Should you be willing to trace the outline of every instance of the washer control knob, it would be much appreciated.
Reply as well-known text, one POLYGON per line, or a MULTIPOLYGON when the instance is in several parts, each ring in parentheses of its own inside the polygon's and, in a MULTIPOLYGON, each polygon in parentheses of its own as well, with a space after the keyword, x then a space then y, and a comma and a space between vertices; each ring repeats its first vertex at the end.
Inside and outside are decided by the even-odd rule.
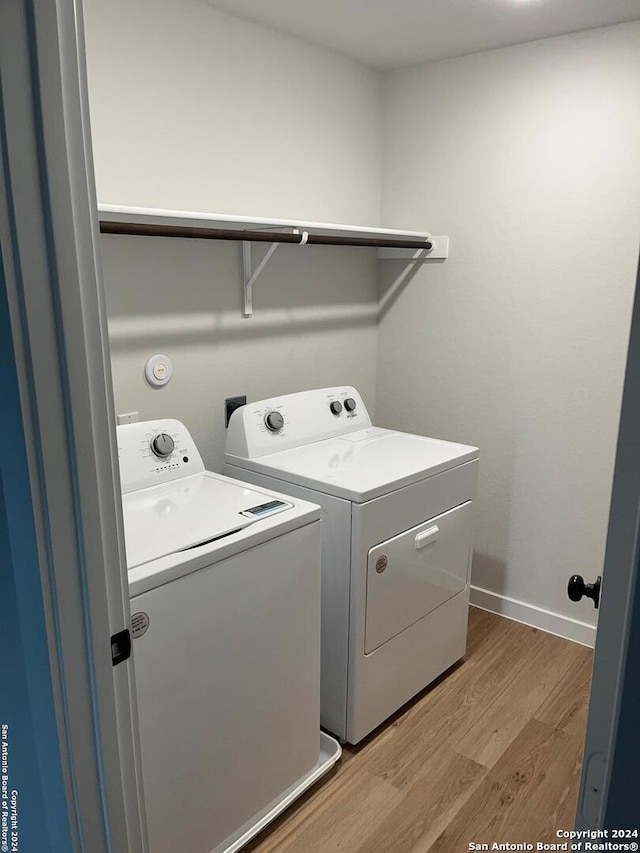
POLYGON ((353 412, 356 408, 356 404, 357 406, 355 399, 351 398, 347 398, 344 402, 344 406, 348 413, 349 412, 353 412))
POLYGON ((160 458, 166 458, 171 455, 175 447, 175 443, 172 437, 164 432, 154 437, 151 442, 151 449, 156 456, 160 458))
POLYGON ((265 418, 265 424, 270 431, 275 432, 279 431, 284 425, 284 419, 281 413, 276 411, 272 411, 267 414, 265 418))
POLYGON ((339 415, 341 413, 342 409, 342 404, 338 401, 334 401, 330 403, 330 408, 331 412, 335 415, 339 415))

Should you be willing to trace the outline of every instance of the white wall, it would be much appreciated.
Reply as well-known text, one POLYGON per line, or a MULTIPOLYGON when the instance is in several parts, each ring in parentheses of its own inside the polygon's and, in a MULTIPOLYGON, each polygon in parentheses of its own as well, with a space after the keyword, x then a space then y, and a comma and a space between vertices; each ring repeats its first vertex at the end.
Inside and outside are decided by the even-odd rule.
MULTIPOLYGON (((98 199, 106 203, 377 225, 379 220, 381 136, 379 75, 333 53, 224 14, 196 0, 85 0, 87 56, 98 199)), ((103 238, 103 256, 117 412, 138 410, 142 419, 176 415, 189 425, 209 467, 220 471, 224 446, 223 397, 247 392, 250 399, 345 382, 357 385, 373 409, 375 388, 376 325, 373 309, 377 298, 374 250, 281 247, 254 289, 254 319, 241 319, 240 244, 115 237, 103 238), (163 351, 173 359, 175 374, 169 385, 159 391, 147 387, 142 372, 147 356, 163 351)))
POLYGON ((333 53, 220 12, 200 0, 85 0, 87 54, 98 199, 106 203, 376 225, 379 218, 381 120, 379 74, 333 53))
POLYGON ((255 319, 241 320, 239 251, 236 245, 115 237, 103 241, 117 409, 139 409, 142 418, 178 414, 190 425, 210 467, 220 469, 223 449, 222 399, 246 391, 250 399, 345 381, 358 386, 383 425, 480 445, 481 458, 474 584, 568 619, 595 621, 591 603, 569 604, 565 579, 574 571, 592 580, 602 563, 640 223, 640 23, 623 25, 378 75, 332 53, 262 27, 228 17, 198 0, 85 0, 91 104, 99 200, 104 202, 375 224, 379 219, 382 176, 382 224, 450 235, 451 260, 421 269, 375 327, 375 264, 372 251, 281 248, 256 289, 255 319), (141 378, 145 358, 164 350, 175 360, 175 377, 167 388, 153 392, 141 378))
POLYGON ((451 236, 451 258, 444 265, 430 265, 416 275, 379 324, 377 414, 382 425, 475 444, 482 448, 473 582, 482 588, 570 618, 594 622, 592 603, 571 604, 566 597, 566 580, 574 571, 593 581, 602 564, 640 227, 640 23, 634 23, 391 72, 384 84, 383 224, 428 229, 451 236))
POLYGON ((240 250, 236 244, 173 239, 111 236, 103 237, 103 258, 117 412, 139 411, 143 419, 174 415, 186 422, 210 470, 222 470, 225 437, 223 398, 246 393, 250 400, 306 389, 348 383, 361 389, 368 405, 374 403, 375 383, 376 327, 372 309, 375 296, 375 258, 370 251, 306 247, 303 262, 296 247, 281 246, 255 287, 253 319, 242 319, 240 250), (175 372, 168 386, 152 390, 143 379, 144 361, 156 351, 170 355, 175 372))

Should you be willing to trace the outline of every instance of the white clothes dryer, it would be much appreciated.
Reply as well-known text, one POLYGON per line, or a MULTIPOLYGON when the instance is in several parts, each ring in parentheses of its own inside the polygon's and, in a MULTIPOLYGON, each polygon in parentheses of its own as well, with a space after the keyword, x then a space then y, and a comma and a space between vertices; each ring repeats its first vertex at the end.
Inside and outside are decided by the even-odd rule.
POLYGON ((208 472, 186 427, 177 420, 160 420, 117 427, 131 608, 131 620, 144 796, 150 853, 234 853, 327 770, 340 757, 339 743, 319 732, 320 511, 317 506, 208 472))
POLYGON ((320 504, 322 512, 321 725, 341 739, 355 744, 465 654, 467 629, 473 506, 478 466, 478 448, 375 427, 357 390, 345 386, 298 393, 248 404, 234 412, 229 423, 224 472, 260 487, 276 489, 290 496, 320 504))

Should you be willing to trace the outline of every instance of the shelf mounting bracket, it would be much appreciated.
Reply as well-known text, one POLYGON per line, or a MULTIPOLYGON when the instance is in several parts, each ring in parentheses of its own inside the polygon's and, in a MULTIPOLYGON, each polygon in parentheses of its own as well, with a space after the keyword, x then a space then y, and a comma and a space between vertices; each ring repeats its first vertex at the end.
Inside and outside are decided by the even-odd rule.
POLYGON ((242 246, 243 272, 244 294, 244 308, 243 313, 245 317, 250 317, 253 313, 253 286, 281 243, 272 243, 254 272, 252 269, 252 244, 248 241, 243 241, 242 246))
MULTIPOLYGON (((281 244, 277 242, 271 243, 267 251, 255 270, 253 270, 252 259, 252 245, 250 241, 242 241, 243 278, 244 304, 243 314, 246 318, 252 316, 253 312, 253 286, 273 256, 274 253, 281 244)), ((308 232, 303 230, 300 241, 297 245, 305 245, 308 240, 308 232)), ((299 229, 293 228, 292 233, 296 234, 300 233, 299 229)))

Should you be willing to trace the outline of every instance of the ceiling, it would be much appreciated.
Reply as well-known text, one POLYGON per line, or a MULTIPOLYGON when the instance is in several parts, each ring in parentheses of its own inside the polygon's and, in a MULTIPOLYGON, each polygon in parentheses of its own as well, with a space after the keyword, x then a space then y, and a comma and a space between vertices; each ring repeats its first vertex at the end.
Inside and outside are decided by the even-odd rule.
POLYGON ((572 32, 640 19, 640 0, 266 0, 207 0, 212 6, 243 18, 267 25, 346 55, 369 66, 384 69, 482 51, 572 32))

